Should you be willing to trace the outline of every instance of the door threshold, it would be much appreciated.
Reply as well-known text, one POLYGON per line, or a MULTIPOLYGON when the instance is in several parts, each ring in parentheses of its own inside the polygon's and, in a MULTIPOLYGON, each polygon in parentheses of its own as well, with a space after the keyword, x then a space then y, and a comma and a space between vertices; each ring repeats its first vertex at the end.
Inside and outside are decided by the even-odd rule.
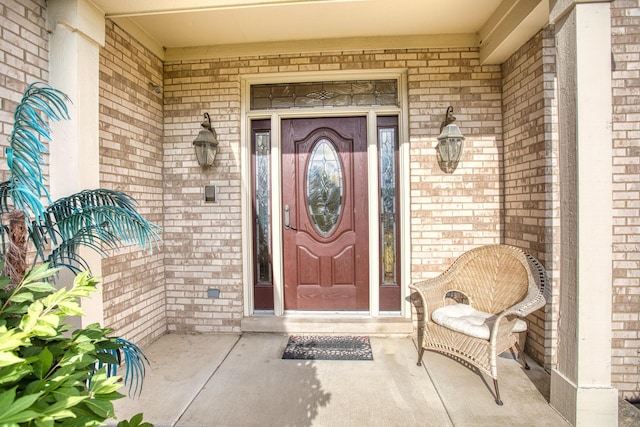
POLYGON ((331 316, 323 315, 326 313, 305 314, 291 314, 287 313, 283 316, 256 315, 243 318, 241 322, 241 328, 242 332, 297 334, 321 334, 325 335, 338 334, 385 335, 413 335, 414 327, 412 320, 401 317, 382 317, 374 318, 342 313, 327 313, 331 316))

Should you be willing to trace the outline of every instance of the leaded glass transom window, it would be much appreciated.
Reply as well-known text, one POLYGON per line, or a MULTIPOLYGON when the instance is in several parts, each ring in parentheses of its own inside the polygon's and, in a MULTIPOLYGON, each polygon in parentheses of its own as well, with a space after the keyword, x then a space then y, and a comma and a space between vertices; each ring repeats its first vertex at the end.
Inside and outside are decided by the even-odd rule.
POLYGON ((316 145, 312 151, 308 165, 306 190, 308 210, 314 225, 320 234, 327 236, 334 230, 339 221, 342 208, 343 190, 343 171, 334 145, 327 139, 322 138, 316 145))
POLYGON ((300 108, 342 107, 393 106, 398 106, 398 86, 396 80, 357 80, 350 81, 309 82, 297 83, 269 84, 252 85, 250 92, 250 110, 262 110, 300 108))

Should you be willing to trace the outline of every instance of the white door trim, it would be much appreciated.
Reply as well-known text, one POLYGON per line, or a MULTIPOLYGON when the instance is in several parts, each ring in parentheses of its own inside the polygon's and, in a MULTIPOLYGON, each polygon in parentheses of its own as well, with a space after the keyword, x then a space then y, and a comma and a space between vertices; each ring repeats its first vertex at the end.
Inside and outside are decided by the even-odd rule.
MULTIPOLYGON (((295 118, 367 116, 367 144, 369 181, 369 234, 374 237, 369 239, 370 283, 370 311, 361 315, 369 317, 389 316, 389 313, 379 313, 379 247, 378 166, 376 117, 383 115, 397 115, 399 120, 399 194, 402 215, 400 219, 402 252, 401 265, 401 297, 402 301, 400 317, 410 318, 411 309, 407 299, 410 276, 410 234, 409 165, 407 75, 404 69, 387 70, 351 71, 319 73, 284 73, 241 76, 241 112, 240 135, 242 143, 240 149, 241 174, 242 228, 244 311, 245 317, 254 315, 253 288, 253 244, 251 136, 250 121, 256 119, 271 119, 271 182, 274 306, 273 315, 282 316, 286 314, 284 310, 282 222, 281 165, 281 147, 280 128, 282 119, 295 118), (321 81, 394 79, 398 81, 399 108, 391 106, 355 108, 308 109, 256 111, 249 111, 251 85, 321 81)), ((309 316, 322 316, 324 312, 313 312, 309 316)), ((390 313, 397 318, 399 313, 390 313)), ((267 315, 272 313, 258 312, 267 315)))

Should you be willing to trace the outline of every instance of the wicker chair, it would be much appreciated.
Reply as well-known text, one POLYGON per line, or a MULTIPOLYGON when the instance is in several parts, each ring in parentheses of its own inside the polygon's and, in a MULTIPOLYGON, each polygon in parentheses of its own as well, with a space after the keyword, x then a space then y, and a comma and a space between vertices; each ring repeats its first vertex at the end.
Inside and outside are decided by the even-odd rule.
POLYGON ((549 290, 547 275, 544 269, 536 259, 515 247, 504 245, 489 245, 476 248, 463 254, 440 276, 410 285, 411 289, 418 293, 423 303, 422 341, 417 366, 421 366, 424 350, 431 350, 447 354, 462 362, 467 362, 493 378, 496 404, 502 405, 498 387, 497 355, 515 346, 526 369, 530 369, 515 334, 526 331, 526 324, 521 318, 544 306, 549 290))

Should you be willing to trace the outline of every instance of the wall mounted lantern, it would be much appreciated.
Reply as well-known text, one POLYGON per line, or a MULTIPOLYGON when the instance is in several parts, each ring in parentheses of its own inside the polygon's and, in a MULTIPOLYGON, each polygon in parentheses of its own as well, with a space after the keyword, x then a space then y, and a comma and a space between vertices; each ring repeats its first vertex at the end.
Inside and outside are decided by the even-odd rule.
POLYGON ((438 144, 436 148, 438 155, 438 162, 442 171, 446 173, 453 173, 457 166, 461 156, 464 138, 458 126, 453 123, 456 119, 453 115, 453 107, 449 106, 446 111, 446 116, 440 127, 440 134, 437 138, 438 144))
POLYGON ((215 130, 212 128, 209 113, 204 113, 204 119, 201 125, 203 128, 193 142, 197 160, 199 165, 203 167, 211 166, 214 162, 217 152, 218 142, 215 130))

